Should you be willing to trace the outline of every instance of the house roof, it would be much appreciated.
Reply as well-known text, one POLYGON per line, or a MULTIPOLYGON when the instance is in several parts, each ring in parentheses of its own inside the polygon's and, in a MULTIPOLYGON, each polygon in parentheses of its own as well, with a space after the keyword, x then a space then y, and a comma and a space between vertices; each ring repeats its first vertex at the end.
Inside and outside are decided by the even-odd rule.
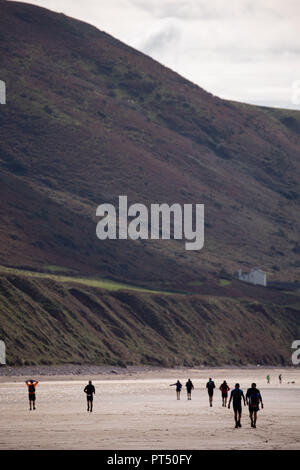
POLYGON ((252 269, 251 268, 250 272, 260 272, 265 274, 265 272, 259 268, 257 267, 252 269))

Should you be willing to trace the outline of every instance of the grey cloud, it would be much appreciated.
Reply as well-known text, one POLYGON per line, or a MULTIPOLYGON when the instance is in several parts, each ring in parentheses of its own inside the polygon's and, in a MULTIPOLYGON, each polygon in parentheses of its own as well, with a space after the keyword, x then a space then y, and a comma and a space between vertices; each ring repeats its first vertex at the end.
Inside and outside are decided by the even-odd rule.
POLYGON ((195 20, 222 19, 229 18, 234 19, 241 17, 264 18, 267 20, 271 18, 292 18, 300 14, 300 5, 298 0, 286 0, 283 4, 282 0, 189 0, 129 0, 129 3, 138 9, 146 11, 153 16, 159 18, 167 18, 171 17, 183 20, 195 20))
POLYGON ((176 25, 172 24, 163 24, 160 29, 160 30, 152 34, 144 40, 141 44, 141 48, 145 53, 150 54, 162 53, 162 52, 172 48, 172 49, 176 48, 179 41, 181 37, 181 30, 176 25))
MULTIPOLYGON (((131 0, 131 2, 135 7, 146 11, 157 18, 177 18, 181 20, 198 19, 214 19, 220 14, 217 8, 211 8, 210 2, 202 0, 188 0, 184 1, 178 0, 166 0, 162 1, 152 0, 131 0)), ((222 14, 224 17, 224 10, 222 14)))

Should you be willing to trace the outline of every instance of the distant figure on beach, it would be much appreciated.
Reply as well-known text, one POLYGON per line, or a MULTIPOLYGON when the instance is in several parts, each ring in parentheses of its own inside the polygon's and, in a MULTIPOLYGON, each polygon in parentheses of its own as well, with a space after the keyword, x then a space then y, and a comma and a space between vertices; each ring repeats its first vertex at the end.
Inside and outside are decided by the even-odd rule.
POLYGON ((209 401, 210 407, 212 407, 213 397, 215 385, 214 380, 213 382, 212 378, 209 378, 209 380, 206 385, 207 391, 208 391, 209 401))
POLYGON ((180 394, 182 387, 182 385, 178 379, 177 382, 174 384, 170 384, 170 386, 176 386, 176 390, 177 400, 180 400, 180 394))
POLYGON ((244 406, 246 406, 246 400, 244 395, 243 390, 240 389, 240 385, 238 383, 234 386, 236 387, 231 392, 230 399, 228 405, 228 407, 230 410, 231 400, 233 404, 234 417, 235 421, 235 428, 243 427, 241 426, 242 406, 242 397, 244 402, 244 406))
POLYGON ((282 374, 279 374, 278 378, 279 380, 280 385, 282 382, 282 374))
POLYGON ((90 380, 88 384, 84 389, 85 394, 86 392, 87 402, 87 412, 92 412, 93 408, 93 396, 95 393, 95 388, 91 381, 90 380))
POLYGON ((194 388, 192 381, 189 378, 188 381, 187 380, 185 387, 186 385, 187 393, 187 399, 190 400, 191 400, 191 393, 194 388))
POLYGON ((28 390, 29 402, 30 410, 34 410, 36 409, 35 405, 36 399, 36 390, 35 392, 36 387, 39 382, 38 381, 28 380, 24 382, 27 386, 28 390))
POLYGON ((266 376, 267 382, 269 385, 270 383, 270 375, 268 375, 266 376))
POLYGON ((249 407, 249 411, 251 423, 251 427, 256 428, 257 414, 259 410, 259 404, 261 404, 262 410, 264 407, 260 391, 256 388, 256 384, 252 382, 251 388, 248 389, 246 395, 246 400, 249 407))
POLYGON ((227 383, 225 379, 221 385, 220 384, 219 390, 221 391, 222 399, 222 406, 225 407, 226 407, 227 403, 228 393, 230 389, 230 388, 227 383))

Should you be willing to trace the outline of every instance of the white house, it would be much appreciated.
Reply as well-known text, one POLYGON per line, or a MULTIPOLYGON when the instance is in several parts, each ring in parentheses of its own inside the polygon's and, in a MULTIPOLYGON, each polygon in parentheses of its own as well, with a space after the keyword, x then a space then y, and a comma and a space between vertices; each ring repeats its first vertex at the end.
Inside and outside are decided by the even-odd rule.
POLYGON ((239 270, 238 271, 238 280, 246 282, 251 283, 255 285, 261 285, 266 287, 267 283, 266 277, 266 273, 260 269, 258 268, 254 268, 248 273, 243 273, 241 269, 239 270))
POLYGON ((1 341, 0 339, 0 365, 5 365, 6 363, 6 350, 4 341, 1 341))

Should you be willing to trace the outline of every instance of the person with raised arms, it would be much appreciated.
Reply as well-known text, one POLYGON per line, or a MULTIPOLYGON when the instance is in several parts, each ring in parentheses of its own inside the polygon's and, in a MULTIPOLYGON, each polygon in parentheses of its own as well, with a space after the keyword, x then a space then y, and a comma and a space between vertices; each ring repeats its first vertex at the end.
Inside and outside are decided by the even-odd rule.
POLYGON ((30 410, 35 410, 36 408, 35 404, 36 400, 36 387, 39 382, 37 381, 32 380, 28 380, 24 382, 27 386, 28 390, 29 404, 30 410))

